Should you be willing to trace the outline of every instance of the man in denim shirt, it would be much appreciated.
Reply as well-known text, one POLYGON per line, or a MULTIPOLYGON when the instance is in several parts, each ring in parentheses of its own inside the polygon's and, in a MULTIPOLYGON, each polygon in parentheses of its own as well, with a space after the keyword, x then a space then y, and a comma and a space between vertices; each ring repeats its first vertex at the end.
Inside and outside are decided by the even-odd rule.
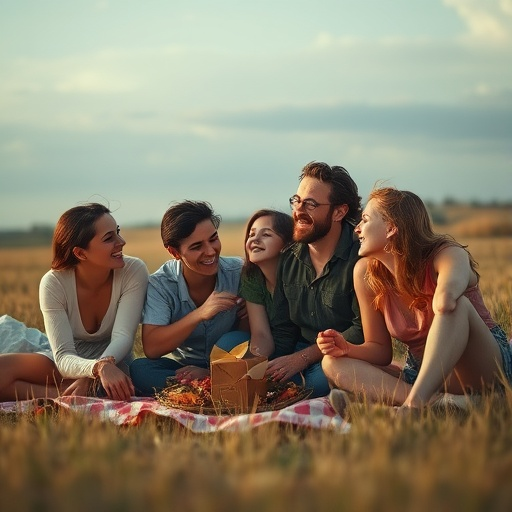
POLYGON ((353 268, 358 258, 359 240, 354 235, 354 226, 359 222, 361 211, 361 198, 358 194, 358 188, 346 170, 340 166, 331 166, 321 162, 311 162, 304 167, 299 178, 299 186, 296 194, 290 198, 294 224, 294 243, 281 255, 274 298, 276 310, 276 348, 275 357, 269 364, 268 373, 274 380, 281 381, 291 379, 301 382, 300 371, 304 375, 306 387, 314 388, 311 397, 326 396, 331 390, 321 367, 322 355, 316 344, 317 334, 327 328, 337 329, 351 343, 360 344, 364 341, 359 308, 353 285, 353 268), (294 341, 284 342, 290 339, 290 333, 294 333, 294 341))
POLYGON ((243 259, 236 257, 221 257, 221 243, 217 230, 221 220, 208 202, 187 200, 172 205, 164 214, 161 224, 161 234, 163 245, 172 257, 150 276, 142 320, 142 345, 146 357, 135 359, 130 366, 131 377, 138 394, 152 395, 166 386, 168 377, 187 379, 201 378, 209 374, 210 353, 215 343, 222 337, 231 348, 248 339, 248 323, 245 319, 245 303, 238 295, 243 259))

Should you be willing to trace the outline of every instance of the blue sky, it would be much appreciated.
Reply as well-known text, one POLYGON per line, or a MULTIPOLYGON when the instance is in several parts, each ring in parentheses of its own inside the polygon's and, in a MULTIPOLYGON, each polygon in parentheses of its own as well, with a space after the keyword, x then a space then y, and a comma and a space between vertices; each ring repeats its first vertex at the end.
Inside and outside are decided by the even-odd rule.
POLYGON ((173 0, 59 1, 0 0, 0 229, 28 228, 35 224, 53 225, 64 210, 88 200, 108 201, 121 225, 158 222, 171 202, 184 199, 209 200, 224 219, 245 218, 261 207, 288 209, 287 199, 296 192, 300 169, 312 159, 345 166, 357 182, 363 199, 379 180, 418 193, 424 200, 512 201, 512 0, 263 0, 258 2, 173 0))

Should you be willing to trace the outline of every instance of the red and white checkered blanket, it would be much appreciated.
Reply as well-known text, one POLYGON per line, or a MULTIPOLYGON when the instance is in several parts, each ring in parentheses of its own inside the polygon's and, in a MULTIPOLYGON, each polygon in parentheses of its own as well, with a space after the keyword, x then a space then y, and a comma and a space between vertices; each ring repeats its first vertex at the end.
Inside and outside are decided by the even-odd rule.
MULTIPOLYGON (((81 414, 93 417, 119 425, 139 425, 147 415, 154 415, 168 418, 197 433, 208 433, 218 431, 244 431, 271 422, 289 423, 297 426, 321 429, 328 429, 342 433, 349 432, 350 425, 337 415, 329 403, 327 397, 304 400, 280 410, 256 413, 227 416, 219 416, 198 414, 164 406, 152 398, 135 398, 128 402, 86 397, 71 397, 67 396, 45 401, 45 403, 81 414)), ((16 413, 35 412, 43 407, 41 400, 26 400, 28 401, 8 402, 0 403, 0 411, 16 413)))

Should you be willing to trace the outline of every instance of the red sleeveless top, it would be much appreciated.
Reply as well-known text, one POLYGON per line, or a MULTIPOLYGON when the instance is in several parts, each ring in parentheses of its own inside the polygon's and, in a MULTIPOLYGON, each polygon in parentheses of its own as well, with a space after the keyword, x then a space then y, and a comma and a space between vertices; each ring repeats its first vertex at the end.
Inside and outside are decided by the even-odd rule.
MULTIPOLYGON (((383 314, 387 328, 391 336, 407 345, 411 354, 420 362, 422 360, 426 341, 434 316, 432 308, 432 302, 437 283, 433 279, 434 272, 432 264, 435 254, 433 254, 426 266, 423 291, 428 295, 427 303, 424 309, 409 308, 403 305, 398 295, 392 290, 383 297, 381 310, 383 314)), ((484 303, 478 283, 466 289, 464 295, 469 299, 484 322, 491 329, 497 325, 484 303)))

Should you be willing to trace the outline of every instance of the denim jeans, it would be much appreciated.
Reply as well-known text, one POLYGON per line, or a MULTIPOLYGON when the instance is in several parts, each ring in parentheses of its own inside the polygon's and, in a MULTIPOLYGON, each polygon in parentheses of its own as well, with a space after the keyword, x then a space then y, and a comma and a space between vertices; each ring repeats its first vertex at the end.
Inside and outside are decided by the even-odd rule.
MULTIPOLYGON (((328 395, 330 391, 330 387, 321 366, 321 362, 310 364, 303 372, 304 382, 300 374, 295 374, 290 380, 301 386, 305 383, 305 387, 314 390, 309 398, 314 398, 328 395)), ((233 331, 222 336, 216 344, 227 351, 231 350, 233 347, 246 340, 250 337, 249 333, 238 331, 233 331)), ((298 342, 295 348, 295 353, 310 346, 305 342, 298 342)), ((269 359, 275 358, 270 355, 269 359)))
MULTIPOLYGON (((138 396, 151 396, 167 387, 167 378, 175 375, 177 370, 185 366, 177 361, 166 357, 162 357, 157 359, 141 358, 135 359, 130 365, 130 375, 138 396)), ((249 333, 241 331, 230 331, 224 335, 217 341, 216 345, 225 350, 229 351, 237 345, 249 339, 249 333)), ((209 368, 209 360, 193 365, 203 368, 209 368)))
MULTIPOLYGON (((309 365, 302 373, 303 374, 306 388, 314 389, 309 398, 315 398, 328 395, 330 391, 330 387, 321 366, 321 361, 309 365)), ((304 383, 301 375, 297 374, 292 377, 292 381, 299 385, 304 383)), ((300 341, 296 346, 295 353, 308 347, 309 345, 300 341)))

